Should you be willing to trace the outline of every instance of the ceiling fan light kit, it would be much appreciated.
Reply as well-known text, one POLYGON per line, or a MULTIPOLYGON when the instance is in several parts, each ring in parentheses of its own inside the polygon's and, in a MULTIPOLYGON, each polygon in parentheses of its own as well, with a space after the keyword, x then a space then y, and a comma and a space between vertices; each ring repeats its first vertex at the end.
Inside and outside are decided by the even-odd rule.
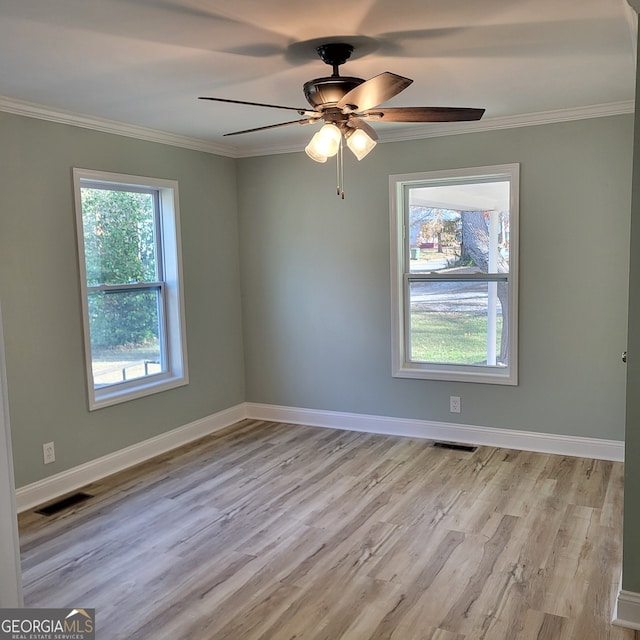
POLYGON ((358 161, 362 160, 376 145, 377 141, 369 136, 365 130, 357 128, 348 130, 345 135, 348 147, 356 157, 358 161))
POLYGON ((377 133, 366 121, 395 122, 439 122, 480 120, 485 109, 442 107, 410 107, 382 108, 377 106, 396 96, 414 81, 390 72, 385 72, 367 80, 339 75, 339 67, 348 60, 355 48, 349 43, 332 42, 316 47, 316 51, 322 61, 332 67, 332 76, 312 79, 304 84, 303 91, 311 109, 211 97, 203 97, 199 99, 296 111, 303 119, 228 133, 226 136, 242 134, 297 124, 312 124, 323 121, 322 129, 316 132, 305 149, 306 154, 316 162, 325 163, 329 157, 337 156, 338 195, 344 199, 343 180, 343 148, 345 144, 358 160, 362 160, 376 145, 377 133))
POLYGON ((318 140, 319 132, 314 135, 309 143, 305 148, 305 153, 313 160, 319 163, 326 163, 328 156, 321 153, 318 149, 318 140))
POLYGON ((342 133, 338 127, 332 123, 327 123, 314 135, 305 150, 308 156, 318 162, 326 162, 327 158, 335 156, 338 152, 341 143, 342 133))

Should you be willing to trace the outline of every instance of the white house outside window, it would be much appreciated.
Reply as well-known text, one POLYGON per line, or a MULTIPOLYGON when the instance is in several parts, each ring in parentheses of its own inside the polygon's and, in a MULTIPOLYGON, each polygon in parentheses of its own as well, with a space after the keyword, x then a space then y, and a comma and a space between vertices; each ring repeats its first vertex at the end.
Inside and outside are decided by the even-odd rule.
POLYGON ((74 169, 74 181, 87 366, 90 408, 94 409, 175 387, 187 383, 186 349, 182 292, 178 199, 177 182, 79 169, 74 169))
POLYGON ((517 385, 517 332, 518 188, 519 166, 514 164, 458 170, 391 176, 390 185, 392 278, 393 376, 517 385))

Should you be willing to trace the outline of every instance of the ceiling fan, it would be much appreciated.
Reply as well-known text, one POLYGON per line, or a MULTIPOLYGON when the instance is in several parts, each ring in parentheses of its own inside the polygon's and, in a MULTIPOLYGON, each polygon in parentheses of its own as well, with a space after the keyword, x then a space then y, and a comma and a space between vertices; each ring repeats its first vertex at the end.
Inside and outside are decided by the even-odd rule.
POLYGON ((356 77, 340 76, 339 69, 349 58, 354 49, 350 43, 332 42, 315 47, 320 59, 333 68, 332 76, 313 79, 304 84, 304 94, 312 109, 202 96, 198 99, 295 111, 302 119, 231 132, 223 135, 232 136, 298 124, 303 125, 324 122, 324 126, 315 134, 305 150, 310 157, 319 162, 326 162, 327 158, 338 154, 338 195, 344 198, 342 186, 342 151, 344 142, 359 160, 366 156, 375 145, 378 137, 370 122, 400 122, 413 123, 467 121, 480 120, 485 109, 473 108, 443 107, 378 107, 408 87, 414 80, 389 72, 381 73, 368 80, 356 77))

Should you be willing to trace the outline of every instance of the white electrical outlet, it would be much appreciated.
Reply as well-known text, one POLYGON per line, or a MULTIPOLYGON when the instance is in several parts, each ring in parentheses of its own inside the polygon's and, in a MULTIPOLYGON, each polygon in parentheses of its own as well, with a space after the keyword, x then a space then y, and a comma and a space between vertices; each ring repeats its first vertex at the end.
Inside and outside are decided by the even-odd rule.
POLYGON ((456 396, 450 396, 450 412, 453 413, 460 413, 461 411, 461 401, 460 397, 456 396))
POLYGON ((55 451, 53 442, 43 444, 43 454, 44 464, 49 464, 55 462, 55 451))

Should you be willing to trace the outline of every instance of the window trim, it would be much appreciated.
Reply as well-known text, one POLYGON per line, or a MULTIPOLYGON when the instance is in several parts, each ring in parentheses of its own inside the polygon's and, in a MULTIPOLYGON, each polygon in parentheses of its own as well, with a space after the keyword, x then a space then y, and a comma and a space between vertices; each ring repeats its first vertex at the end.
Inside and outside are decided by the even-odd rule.
MULTIPOLYGON (((518 385, 518 292, 519 232, 518 228, 519 210, 519 163, 393 175, 389 176, 390 213, 391 305, 392 351, 392 377, 507 385, 518 385), (486 181, 501 178, 510 180, 510 253, 509 274, 483 274, 477 278, 487 281, 506 278, 509 286, 509 360, 506 367, 436 363, 421 363, 408 360, 410 333, 408 329, 409 300, 408 289, 412 274, 406 269, 409 258, 405 250, 405 213, 407 188, 430 182, 446 184, 450 182, 472 180, 486 181)), ((453 279, 446 274, 428 276, 432 279, 453 279)))
POLYGON ((164 391, 189 384, 183 286, 178 181, 83 169, 73 168, 73 181, 83 326, 86 376, 89 410, 94 410, 164 391), (146 377, 98 387, 94 387, 88 304, 88 292, 104 289, 105 287, 89 287, 87 283, 82 212, 81 187, 93 185, 103 188, 150 191, 157 193, 157 224, 161 239, 155 240, 161 249, 159 256, 165 274, 162 282, 146 282, 133 285, 115 285, 106 287, 110 290, 128 290, 132 288, 156 288, 160 285, 164 316, 160 319, 167 364, 166 371, 146 377))

